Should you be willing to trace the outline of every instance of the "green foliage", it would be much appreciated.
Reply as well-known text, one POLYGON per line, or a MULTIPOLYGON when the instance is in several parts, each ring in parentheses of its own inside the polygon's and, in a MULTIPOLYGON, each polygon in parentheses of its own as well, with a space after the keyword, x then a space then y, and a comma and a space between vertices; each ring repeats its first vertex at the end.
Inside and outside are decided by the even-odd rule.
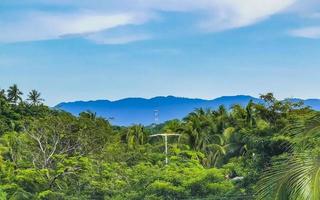
POLYGON ((7 199, 7 195, 0 187, 0 200, 6 200, 7 199))
POLYGON ((294 150, 291 154, 287 155, 285 154, 280 156, 273 160, 272 167, 265 171, 264 175, 257 185, 257 199, 295 199, 308 200, 310 199, 315 200, 320 199, 320 151, 317 144, 319 144, 320 118, 318 113, 303 122, 303 126, 301 126, 301 120, 289 126, 284 131, 289 132, 295 136, 293 142, 295 143, 288 146, 294 150))
POLYGON ((63 193, 55 192, 54 192, 50 190, 46 190, 46 191, 41 192, 37 195, 37 199, 44 200, 62 200, 66 199, 63 193))
POLYGON ((307 200, 309 199, 316 200, 320 199, 319 181, 320 179, 320 156, 319 152, 315 153, 309 152, 297 154, 287 157, 283 157, 276 159, 273 163, 273 167, 266 171, 264 177, 260 181, 257 186, 257 199, 280 199, 278 200, 292 199, 307 200))
POLYGON ((28 94, 28 104, 21 99, 22 92, 14 85, 7 90, 0 90, 0 199, 108 199, 130 199, 134 200, 147 199, 153 200, 168 199, 253 199, 255 191, 257 199, 319 199, 319 152, 315 150, 319 146, 320 114, 299 104, 294 104, 288 101, 277 101, 271 93, 261 96, 264 103, 256 104, 251 101, 247 106, 234 105, 231 109, 221 106, 216 110, 197 109, 182 120, 172 120, 162 124, 146 126, 134 125, 127 127, 113 126, 106 120, 89 111, 81 113, 78 117, 43 105, 40 93, 34 90, 28 94), (163 138, 149 138, 150 134, 177 133, 179 137, 169 138, 169 164, 165 165, 165 161, 163 138))

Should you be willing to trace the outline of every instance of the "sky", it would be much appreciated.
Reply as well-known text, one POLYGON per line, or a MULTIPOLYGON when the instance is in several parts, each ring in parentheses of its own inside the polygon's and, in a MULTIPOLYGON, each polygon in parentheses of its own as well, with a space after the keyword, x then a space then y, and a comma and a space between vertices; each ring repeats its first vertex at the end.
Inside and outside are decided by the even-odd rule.
POLYGON ((243 94, 257 96, 262 93, 273 92, 279 98, 295 97, 304 98, 320 98, 319 88, 320 80, 320 0, 156 0, 110 0, 106 1, 96 0, 0 0, 0 88, 6 89, 15 82, 26 95, 32 88, 40 91, 48 104, 52 106, 62 102, 102 99, 114 100, 129 97, 143 97, 147 98, 170 95, 186 97, 211 99, 221 96, 243 94))

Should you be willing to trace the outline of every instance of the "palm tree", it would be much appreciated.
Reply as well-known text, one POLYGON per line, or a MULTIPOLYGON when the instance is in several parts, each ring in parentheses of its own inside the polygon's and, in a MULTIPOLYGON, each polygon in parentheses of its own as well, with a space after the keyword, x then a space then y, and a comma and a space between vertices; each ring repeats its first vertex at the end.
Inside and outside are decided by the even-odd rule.
POLYGON ((162 127, 163 131, 163 132, 170 133, 176 133, 181 131, 182 129, 181 123, 180 120, 171 120, 167 122, 166 122, 163 128, 162 127))
POLYGON ((320 200, 320 153, 316 154, 309 152, 303 152, 305 153, 295 154, 291 156, 287 159, 279 159, 274 163, 273 167, 266 171, 265 174, 259 182, 257 186, 257 192, 256 199, 261 200, 269 199, 276 200, 287 200, 291 199, 300 200, 320 200))
POLYGON ((256 125, 256 121, 254 111, 254 107, 255 103, 254 105, 253 100, 250 100, 247 106, 246 107, 246 121, 248 126, 249 124, 249 127, 254 127, 256 125))
POLYGON ((28 98, 27 100, 31 102, 32 105, 38 105, 40 104, 45 100, 41 98, 41 93, 35 90, 33 90, 28 94, 28 98))
POLYGON ((243 136, 240 132, 236 131, 236 129, 232 127, 227 127, 221 135, 221 133, 217 133, 211 136, 211 143, 206 146, 205 151, 207 155, 206 165, 209 167, 213 166, 216 167, 221 165, 226 158, 231 155, 240 155, 246 152, 246 147, 242 141, 241 140, 243 136))
POLYGON ((216 122, 218 126, 218 128, 217 126, 219 132, 223 132, 226 127, 227 127, 229 120, 228 112, 226 108, 224 108, 226 107, 222 105, 220 106, 219 106, 218 110, 214 112, 216 118, 216 122))
MULTIPOLYGON (((245 147, 242 141, 243 135, 237 130, 230 125, 231 117, 228 112, 224 106, 220 106, 218 110, 214 111, 211 110, 197 109, 186 117, 179 131, 181 135, 180 139, 190 146, 190 148, 196 151, 199 151, 205 154, 205 159, 203 160, 203 164, 208 167, 214 166, 218 166, 223 163, 222 161, 230 155, 238 155, 244 152, 245 147)), ((245 110, 242 108, 243 115, 242 117, 245 124, 246 114, 245 110)))
POLYGON ((320 114, 317 114, 305 122, 298 122, 294 125, 287 128, 284 132, 288 131, 291 135, 295 136, 296 145, 292 147, 296 152, 291 155, 287 158, 277 159, 273 164, 271 168, 267 170, 260 181, 258 181, 256 199, 270 199, 281 200, 285 199, 310 200, 320 200, 320 150, 317 148, 318 142, 314 143, 320 135, 320 114), (299 148, 294 148, 296 146, 299 148))
POLYGON ((229 155, 229 153, 237 153, 243 151, 243 145, 240 140, 240 133, 237 132, 235 128, 230 127, 229 122, 229 116, 227 110, 222 106, 216 111, 198 109, 188 115, 184 120, 184 121, 181 139, 187 141, 187 143, 193 150, 198 151, 204 153, 206 157, 203 161, 203 164, 208 167, 220 165, 226 155, 229 155))
POLYGON ((11 86, 10 86, 8 90, 7 91, 8 100, 13 103, 16 104, 18 103, 19 100, 21 103, 22 99, 21 95, 23 95, 23 93, 19 90, 17 85, 15 84, 11 86))
POLYGON ((237 104, 235 105, 233 105, 232 108, 230 115, 230 119, 233 126, 235 126, 239 128, 243 128, 246 127, 246 120, 247 116, 246 111, 241 105, 237 104))
POLYGON ((135 148, 137 146, 142 145, 146 143, 148 138, 143 126, 141 125, 134 125, 130 127, 129 127, 126 134, 126 140, 129 148, 135 148))
POLYGON ((4 91, 4 89, 0 89, 0 98, 2 99, 6 99, 5 89, 4 91))
POLYGON ((213 132, 212 129, 215 128, 214 124, 212 120, 212 113, 210 110, 196 109, 196 110, 188 115, 184 120, 185 123, 183 131, 183 137, 188 139, 187 140, 189 145, 192 149, 199 151, 201 151, 205 149, 206 145, 210 143, 210 132, 213 132))

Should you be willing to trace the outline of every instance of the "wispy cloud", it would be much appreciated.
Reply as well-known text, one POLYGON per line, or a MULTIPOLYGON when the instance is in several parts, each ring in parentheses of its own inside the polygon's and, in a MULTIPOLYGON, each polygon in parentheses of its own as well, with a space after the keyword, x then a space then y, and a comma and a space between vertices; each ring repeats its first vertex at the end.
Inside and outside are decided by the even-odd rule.
POLYGON ((86 38, 95 42, 99 44, 114 44, 112 45, 119 44, 125 44, 139 41, 151 39, 152 37, 151 35, 145 34, 138 34, 134 33, 130 34, 112 35, 110 35, 106 32, 107 33, 101 33, 91 34, 86 37, 86 38))
POLYGON ((87 12, 75 13, 55 13, 36 12, 19 14, 21 16, 11 21, 4 21, 0 22, 1 27, 0 40, 2 42, 10 42, 31 41, 38 40, 57 39, 64 36, 77 35, 83 35, 83 36, 125 25, 135 25, 143 23, 147 19, 139 14, 133 13, 124 13, 108 14, 87 12))
MULTIPOLYGON (((98 42, 108 44, 124 43, 146 39, 150 39, 150 34, 130 32, 127 35, 115 36, 110 37, 106 32, 117 27, 132 25, 139 26, 153 21, 157 15, 161 15, 163 11, 188 13, 197 16, 198 20, 196 26, 201 30, 211 32, 237 28, 252 25, 266 19, 271 16, 282 12, 295 4, 297 0, 208 0, 120 0, 110 0, 103 2, 96 0, 80 0, 76 1, 66 0, 33 0, 29 1, 29 5, 17 0, 5 1, 5 5, 11 6, 11 9, 0 17, 0 24, 1 28, 0 37, 0 42, 13 42, 56 39, 62 36, 68 36, 77 35, 98 42), (33 9, 22 11, 14 7, 23 7, 27 5, 33 9)), ((142 25, 140 29, 145 29, 142 25)))
POLYGON ((302 28, 289 31, 289 34, 296 37, 300 37, 312 39, 320 39, 320 26, 314 26, 310 27, 306 27, 302 28))
POLYGON ((258 1, 254 0, 227 0, 223 1, 218 1, 210 7, 213 12, 208 12, 209 17, 203 20, 200 24, 201 27, 209 31, 218 31, 248 26, 256 23, 265 19, 286 9, 291 5, 295 3, 295 0, 284 0, 280 1, 276 0, 262 0, 258 1))

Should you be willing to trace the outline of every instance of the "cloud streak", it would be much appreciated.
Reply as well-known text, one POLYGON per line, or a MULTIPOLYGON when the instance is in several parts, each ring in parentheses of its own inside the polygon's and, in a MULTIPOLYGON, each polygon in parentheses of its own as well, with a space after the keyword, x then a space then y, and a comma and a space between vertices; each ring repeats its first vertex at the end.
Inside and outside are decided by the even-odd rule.
POLYGON ((299 37, 311 39, 320 39, 320 26, 313 26, 311 27, 306 27, 289 31, 289 34, 296 37, 299 37))
POLYGON ((21 18, 16 19, 13 21, 6 21, 0 23, 1 26, 0 41, 5 42, 14 42, 29 41, 40 40, 57 39, 64 36, 83 35, 83 36, 125 25, 137 25, 145 22, 146 18, 139 14, 131 13, 104 14, 87 12, 62 14, 38 12, 20 14, 21 18))
MULTIPOLYGON (((294 4, 297 0, 222 0, 151 0, 111 0, 105 3, 97 0, 81 0, 77 1, 65 0, 29 0, 29 7, 33 8, 28 11, 24 11, 11 9, 4 18, 0 16, 0 24, 1 28, 0 37, 0 42, 14 42, 57 39, 63 36, 68 36, 77 35, 98 42, 106 44, 127 43, 141 40, 150 39, 150 34, 146 33, 129 33, 129 35, 114 36, 110 37, 106 32, 118 27, 133 25, 143 28, 142 25, 153 22, 163 12, 189 13, 198 16, 198 22, 194 25, 203 31, 210 32, 220 31, 253 25, 275 14, 282 12, 294 4), (40 5, 44 5, 53 9, 42 10, 40 5), (57 7, 62 9, 55 10, 57 7)), ((17 6, 24 6, 28 5, 17 0, 12 0, 4 2, 4 4, 12 7, 17 6)))
POLYGON ((295 0, 284 0, 280 1, 276 0, 262 0, 258 1, 254 0, 227 0, 223 1, 218 1, 210 7, 213 12, 208 12, 210 17, 202 21, 200 25, 205 29, 209 31, 219 31, 223 30, 243 27, 251 25, 263 20, 269 17, 282 11, 295 3, 295 0))
POLYGON ((125 44, 140 41, 144 40, 148 40, 152 38, 152 36, 144 33, 120 33, 116 35, 107 31, 103 32, 96 32, 98 33, 88 35, 86 38, 96 43, 101 44, 108 44, 112 45, 121 44, 125 44))

